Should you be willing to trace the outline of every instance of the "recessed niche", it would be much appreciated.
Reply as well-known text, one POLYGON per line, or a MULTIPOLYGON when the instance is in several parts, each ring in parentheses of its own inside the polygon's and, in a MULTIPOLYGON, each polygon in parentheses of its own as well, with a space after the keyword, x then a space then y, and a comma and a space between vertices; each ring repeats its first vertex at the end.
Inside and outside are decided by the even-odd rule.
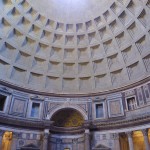
POLYGON ((27 71, 17 67, 13 67, 11 74, 11 77, 10 78, 18 82, 20 82, 24 83, 26 79, 26 73, 27 71))
POLYGON ((46 58, 50 56, 50 50, 49 45, 44 44, 40 43, 39 42, 36 50, 36 56, 39 57, 46 58))
POLYGON ((43 42, 51 43, 53 39, 53 34, 51 32, 44 30, 43 29, 41 36, 41 40, 45 41, 43 42))
POLYGON ((63 71, 62 66, 60 62, 53 61, 49 61, 48 66, 48 73, 56 73, 57 75, 57 73, 61 74, 63 71))
POLYGON ((75 42, 74 44, 75 39, 74 36, 68 35, 66 35, 65 38, 65 45, 70 46, 68 45, 73 46, 74 46, 75 42))
POLYGON ((53 47, 51 48, 50 57, 56 59, 61 59, 62 55, 62 49, 57 47, 53 47))
POLYGON ((54 34, 53 42, 54 44, 63 45, 64 44, 64 40, 63 35, 59 34, 54 34))
POLYGON ((61 23, 58 22, 56 26, 56 31, 58 31, 63 32, 64 30, 64 25, 65 24, 61 23))
POLYGON ((74 28, 73 24, 67 24, 66 27, 66 32, 72 32, 73 33, 74 32, 74 28))
POLYGON ((87 39, 85 35, 84 34, 82 35, 77 35, 77 44, 80 45, 87 45, 87 39))
POLYGON ((32 7, 26 12, 26 17, 30 19, 30 20, 34 19, 37 13, 32 7))
POLYGON ((106 62, 107 64, 106 60, 102 59, 97 60, 93 61, 93 67, 94 73, 98 74, 96 73, 103 73, 108 71, 106 70, 107 68, 106 62))
POLYGON ((85 31, 84 26, 84 24, 82 23, 78 23, 80 24, 76 24, 76 31, 79 32, 84 32, 85 31))
POLYGON ((77 58, 77 53, 75 49, 67 48, 69 49, 64 49, 64 60, 70 60, 71 62, 71 60, 75 61, 77 58))
POLYGON ((46 21, 46 18, 40 14, 39 14, 35 20, 35 23, 41 25, 45 25, 46 21))
POLYGON ((46 60, 45 60, 41 58, 36 57, 33 59, 32 68, 32 69, 39 70, 37 71, 42 71, 42 72, 48 69, 47 68, 48 66, 46 64, 46 60))
POLYGON ((64 75, 68 75, 69 77, 69 75, 73 76, 73 75, 77 74, 77 68, 75 67, 75 63, 64 63, 63 66, 63 71, 64 75))
POLYGON ((33 24, 30 29, 29 32, 30 35, 33 36, 39 37, 41 32, 41 28, 33 24))
POLYGON ((14 59, 16 56, 16 48, 9 44, 10 43, 5 42, 2 46, 0 50, 0 55, 1 55, 9 60, 14 60, 14 59))
POLYGON ((28 53, 33 54, 35 51, 35 45, 36 41, 31 38, 27 37, 25 37, 23 41, 21 46, 23 51, 28 52, 28 53))
POLYGON ((89 21, 85 23, 86 27, 87 30, 91 30, 95 29, 94 25, 92 20, 89 21))
POLYGON ((46 79, 46 89, 50 89, 51 91, 56 90, 61 90, 62 89, 62 85, 61 81, 59 77, 49 76, 47 76, 46 79))
POLYGON ((77 89, 77 80, 74 78, 63 78, 63 83, 62 81, 63 89, 69 91, 73 91, 77 89), (75 86, 72 86, 73 85, 75 86))
POLYGON ((5 77, 3 78, 7 78, 9 76, 10 68, 11 67, 10 64, 9 64, 6 62, 0 59, 0 70, 4 70, 2 71, 0 71, 0 76, 5 77))
POLYGON ((103 58, 105 53, 104 50, 104 48, 100 45, 94 45, 96 46, 91 46, 90 50, 91 48, 91 52, 92 58, 96 59, 99 58, 103 58))
POLYGON ((24 32, 24 30, 28 32, 30 25, 31 27, 31 23, 26 17, 22 17, 18 23, 19 24, 17 24, 19 28, 21 28, 24 32))
POLYGON ((13 29, 9 34, 8 38, 11 42, 18 43, 18 44, 22 42, 24 38, 23 32, 22 34, 19 30, 15 29, 13 29))
POLYGON ((123 25, 127 26, 132 20, 132 18, 125 10, 119 15, 118 19, 119 18, 123 25))
POLYGON ((92 85, 91 78, 92 77, 81 77, 83 78, 79 78, 79 89, 82 90, 86 90, 84 91, 91 90, 92 85), (87 85, 88 85, 88 86, 87 87, 87 85))
POLYGON ((107 55, 109 55, 117 52, 117 48, 114 41, 111 39, 103 43, 104 48, 107 55))
POLYGON ((31 66, 31 55, 28 54, 20 51, 19 53, 18 51, 17 57, 15 62, 22 65, 27 67, 31 66))
POLYGON ((88 59, 90 55, 89 56, 89 52, 88 48, 79 48, 78 51, 78 58, 81 59, 88 59))
POLYGON ((55 22, 53 20, 47 19, 45 26, 45 29, 49 30, 54 29, 55 25, 55 22))
POLYGON ((11 25, 5 18, 1 18, 0 21, 0 36, 2 36, 2 37, 6 35, 9 31, 11 29, 11 25))
POLYGON ((41 74, 39 74, 31 72, 30 75, 28 83, 32 85, 32 84, 36 85, 40 85, 42 88, 43 82, 43 75, 41 74))
POLYGON ((87 75, 85 76, 90 75, 91 75, 91 69, 92 65, 91 67, 89 62, 82 62, 84 63, 79 63, 78 66, 78 72, 81 77, 82 75, 84 76, 87 75))
POLYGON ((106 74, 100 74, 100 75, 95 76, 95 86, 96 88, 104 88, 104 87, 107 87, 107 82, 108 82, 107 75, 106 74), (107 81, 107 82, 106 81, 107 81))
POLYGON ((99 33, 102 40, 104 40, 110 38, 111 38, 112 34, 111 36, 110 30, 106 27, 102 27, 104 28, 99 29, 99 33))

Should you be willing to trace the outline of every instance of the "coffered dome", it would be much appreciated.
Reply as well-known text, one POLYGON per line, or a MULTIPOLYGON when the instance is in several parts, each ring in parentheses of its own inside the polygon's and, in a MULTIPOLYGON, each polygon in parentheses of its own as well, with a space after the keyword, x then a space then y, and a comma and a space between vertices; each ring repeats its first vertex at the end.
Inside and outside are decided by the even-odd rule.
POLYGON ((16 86, 43 92, 59 94, 84 94, 102 92, 123 87, 142 80, 149 76, 150 70, 150 23, 150 0, 62 0, 2 0, 0 3, 0 80, 7 83, 12 84, 16 86))

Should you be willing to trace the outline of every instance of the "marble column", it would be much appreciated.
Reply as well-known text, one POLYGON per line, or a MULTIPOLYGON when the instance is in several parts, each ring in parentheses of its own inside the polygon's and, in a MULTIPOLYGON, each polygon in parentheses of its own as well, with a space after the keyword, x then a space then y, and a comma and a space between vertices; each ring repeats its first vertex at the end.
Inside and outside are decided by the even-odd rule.
POLYGON ((43 140, 43 149, 41 150, 48 150, 48 146, 49 134, 49 129, 45 129, 44 131, 43 140))
POLYGON ((61 146, 62 140, 61 139, 57 139, 56 142, 57 142, 57 146, 56 150, 61 150, 61 146))
POLYGON ((148 136, 148 129, 143 129, 142 131, 144 138, 145 146, 146 150, 150 150, 150 146, 148 136))
POLYGON ((72 148, 73 150, 77 150, 78 139, 73 139, 72 144, 72 148))
POLYGON ((85 150, 90 150, 90 134, 89 129, 86 129, 85 132, 85 150))
POLYGON ((120 148, 119 138, 119 134, 118 133, 114 133, 112 134, 112 138, 114 141, 114 148, 115 150, 119 150, 120 148))
POLYGON ((12 150, 16 150, 17 148, 18 141, 19 135, 19 133, 15 132, 13 132, 12 142, 11 147, 12 150))
POLYGON ((134 148, 132 136, 133 132, 131 131, 126 133, 128 138, 129 148, 129 150, 134 150, 134 148))
POLYGON ((1 130, 0 131, 0 149, 2 149, 2 141, 3 135, 5 131, 1 130))

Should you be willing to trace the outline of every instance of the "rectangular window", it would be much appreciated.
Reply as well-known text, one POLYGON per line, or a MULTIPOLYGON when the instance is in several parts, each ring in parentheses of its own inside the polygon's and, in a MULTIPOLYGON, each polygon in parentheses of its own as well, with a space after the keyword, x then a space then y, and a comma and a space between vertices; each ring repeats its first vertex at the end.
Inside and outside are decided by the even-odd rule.
POLYGON ((137 105, 135 98, 136 97, 130 97, 132 98, 127 98, 127 102, 128 110, 132 110, 136 109, 137 105))
POLYGON ((96 118, 103 118, 104 116, 103 108, 103 104, 96 104, 96 118))
POLYGON ((4 111, 5 103, 7 97, 3 95, 0 95, 0 111, 4 111))
POLYGON ((38 118, 39 116, 40 103, 32 103, 31 116, 31 117, 38 118))

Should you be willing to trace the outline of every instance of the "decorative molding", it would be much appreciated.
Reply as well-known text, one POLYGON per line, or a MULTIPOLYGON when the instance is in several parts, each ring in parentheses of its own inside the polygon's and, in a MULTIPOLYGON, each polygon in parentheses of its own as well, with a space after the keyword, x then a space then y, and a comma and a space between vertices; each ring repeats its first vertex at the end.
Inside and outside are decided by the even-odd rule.
POLYGON ((119 92, 130 89, 143 84, 150 81, 150 76, 149 76, 145 78, 144 79, 126 86, 119 88, 107 91, 99 92, 95 93, 81 94, 63 94, 49 93, 38 91, 28 88, 18 86, 18 85, 13 84, 9 82, 3 81, 5 80, 0 80, 0 84, 8 87, 13 89, 25 92, 33 94, 48 96, 64 97, 66 97, 66 96, 71 98, 74 97, 84 97, 97 96, 104 95, 112 93, 119 92))

